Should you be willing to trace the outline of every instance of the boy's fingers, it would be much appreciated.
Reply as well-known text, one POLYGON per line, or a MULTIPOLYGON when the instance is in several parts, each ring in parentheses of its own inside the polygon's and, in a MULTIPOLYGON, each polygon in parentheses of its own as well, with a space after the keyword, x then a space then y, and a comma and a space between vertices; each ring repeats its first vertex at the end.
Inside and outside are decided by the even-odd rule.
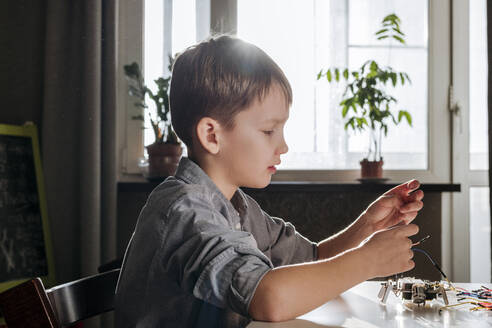
POLYGON ((407 196, 408 196, 408 194, 414 190, 418 189, 420 186, 419 180, 414 179, 399 185, 391 189, 385 193, 383 194, 386 195, 401 194, 407 196))
POLYGON ((383 206, 386 207, 393 207, 400 208, 400 207, 402 204, 402 200, 394 195, 388 195, 384 194, 386 195, 381 196, 381 198, 383 202, 383 206))
POLYGON ((406 200, 407 202, 416 201, 421 201, 424 197, 424 192, 421 190, 416 190, 416 191, 409 195, 407 199, 406 200))
POLYGON ((408 203, 400 207, 399 211, 402 213, 412 212, 414 211, 418 211, 423 208, 423 202, 419 201, 413 201, 415 202, 408 203))
POLYGON ((412 236, 417 234, 419 230, 418 226, 415 224, 409 224, 407 225, 399 226, 395 229, 398 229, 398 232, 402 234, 404 236, 409 237, 407 236, 412 236))
POLYGON ((418 214, 418 213, 419 212, 416 211, 412 212, 404 213, 401 218, 401 219, 404 224, 408 224, 414 220, 418 214))

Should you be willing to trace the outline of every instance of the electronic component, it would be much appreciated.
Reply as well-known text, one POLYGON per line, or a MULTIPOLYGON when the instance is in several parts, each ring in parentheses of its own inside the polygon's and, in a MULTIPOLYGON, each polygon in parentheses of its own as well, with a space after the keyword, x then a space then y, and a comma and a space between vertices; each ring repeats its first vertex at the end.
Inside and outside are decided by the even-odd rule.
POLYGON ((389 280, 383 283, 378 295, 378 297, 382 303, 386 303, 388 295, 392 291, 396 296, 401 298, 404 301, 411 301, 412 303, 425 305, 425 302, 441 297, 446 305, 448 305, 448 298, 443 284, 439 282, 433 282, 412 278, 400 278, 395 281, 389 280))

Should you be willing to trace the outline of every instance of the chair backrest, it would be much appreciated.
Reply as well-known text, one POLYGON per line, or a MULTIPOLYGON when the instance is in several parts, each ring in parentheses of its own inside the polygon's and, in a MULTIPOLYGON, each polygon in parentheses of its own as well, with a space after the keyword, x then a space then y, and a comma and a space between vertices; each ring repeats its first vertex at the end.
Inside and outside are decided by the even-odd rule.
POLYGON ((114 309, 115 291, 120 269, 116 269, 54 287, 46 291, 57 318, 62 327, 66 326, 85 319, 114 309))
POLYGON ((4 318, 9 328, 23 327, 28 328, 34 327, 59 328, 60 326, 54 312, 46 293, 43 285, 41 279, 35 278, 0 293, 0 307, 4 318))
POLYGON ((77 322, 114 309, 115 290, 120 270, 116 269, 67 283, 45 290, 39 278, 34 279, 6 291, 0 294, 0 307, 9 328, 21 327, 25 328, 38 327, 60 328, 68 326, 77 322))

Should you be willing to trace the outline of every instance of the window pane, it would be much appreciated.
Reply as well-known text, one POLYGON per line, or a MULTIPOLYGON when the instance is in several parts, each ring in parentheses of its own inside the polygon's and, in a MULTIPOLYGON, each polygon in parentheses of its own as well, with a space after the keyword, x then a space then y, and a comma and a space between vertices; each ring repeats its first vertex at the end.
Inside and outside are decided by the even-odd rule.
POLYGON ((349 0, 350 25, 349 32, 349 43, 352 45, 365 45, 378 46, 391 44, 389 40, 379 41, 374 38, 374 33, 380 29, 382 17, 392 13, 396 13, 402 22, 401 27, 406 36, 407 45, 412 46, 420 46, 427 47, 427 24, 428 20, 427 13, 427 0, 415 0, 410 2, 406 0, 349 0))
MULTIPOLYGON (((165 13, 164 1, 160 0, 147 0, 145 3, 145 17, 144 72, 145 84, 153 91, 158 90, 154 80, 162 76, 166 76, 169 74, 167 64, 164 68, 164 63, 168 55, 164 53, 164 49, 170 49, 172 55, 183 50, 187 47, 197 42, 196 37, 196 0, 172 0, 172 16, 168 13, 165 13), (164 45, 164 35, 165 29, 170 26, 172 33, 172 46, 164 45), (173 17, 171 22, 165 22, 163 17, 173 17)), ((145 121, 144 146, 156 141, 150 123, 148 114, 145 114, 145 121)), ((147 98, 147 103, 151 112, 155 112, 155 106, 151 100, 147 98)))
MULTIPOLYGON (((144 68, 143 72, 145 80, 145 84, 152 90, 156 90, 156 85, 153 81, 162 75, 164 71, 163 60, 163 35, 164 25, 163 18, 164 10, 163 1, 145 1, 145 25, 144 29, 145 33, 144 38, 144 68)), ((145 128, 144 135, 144 145, 152 144, 155 140, 154 134, 152 130, 149 118, 146 112, 144 116, 145 119, 144 124, 145 128)), ((153 112, 155 111, 155 107, 150 99, 145 100, 153 112)))
POLYGON ((469 78, 470 84, 469 118, 470 130, 470 170, 488 170, 488 153, 487 98, 487 74, 488 70, 487 59, 487 39, 486 0, 474 0, 469 2, 470 6, 470 68, 470 74, 469 78))
POLYGON ((261 48, 270 55, 283 70, 292 85, 294 96, 292 107, 299 110, 292 110, 285 130, 287 142, 292 152, 312 152, 314 145, 314 112, 313 108, 314 98, 315 68, 313 64, 314 52, 314 25, 313 19, 314 1, 284 0, 272 0, 268 1, 260 0, 238 0, 238 37, 253 43, 261 48))
POLYGON ((470 264, 470 272, 471 282, 491 282, 491 259, 490 238, 491 234, 489 196, 489 187, 472 187, 470 190, 470 264))
POLYGON ((196 17, 195 0, 173 0, 173 11, 172 18, 173 16, 172 29, 172 54, 182 51, 186 48, 196 43, 196 17))
POLYGON ((268 53, 284 71, 292 86, 294 99, 285 132, 290 151, 282 157, 281 169, 358 169, 360 160, 366 155, 367 137, 345 132, 339 104, 344 89, 343 85, 328 84, 326 80, 316 81, 316 76, 321 68, 354 66, 368 59, 381 59, 380 65, 392 65, 395 70, 408 72, 414 83, 411 87, 398 88, 390 93, 398 99, 402 109, 408 109, 413 116, 414 127, 410 129, 403 124, 399 128, 390 127, 388 137, 383 143, 383 154, 386 169, 427 169, 427 163, 427 2, 423 0, 414 2, 402 1, 373 1, 277 0, 238 0, 238 36, 257 45, 268 53), (373 31, 385 14, 394 11, 403 19, 402 30, 408 34, 412 46, 407 48, 387 47, 382 43, 373 48, 373 31), (367 8, 374 10, 374 14, 368 14, 367 8), (358 45, 349 45, 349 38, 358 45), (377 17, 374 21, 362 17, 377 17), (411 22, 414 17, 418 24, 411 22))
MULTIPOLYGON (((427 50, 423 48, 389 48, 349 47, 349 67, 355 69, 359 67, 369 58, 376 60, 379 65, 390 66, 397 71, 407 72, 412 80, 412 84, 399 85, 395 88, 389 85, 386 89, 388 94, 396 98, 398 102, 393 108, 394 114, 401 110, 408 110, 412 116, 412 128, 404 121, 396 127, 393 125, 389 126, 387 138, 382 140, 382 148, 385 168, 400 169, 427 169, 427 163, 427 50)), ((348 152, 357 152, 361 155, 366 151, 369 134, 365 133, 349 137, 348 152)))

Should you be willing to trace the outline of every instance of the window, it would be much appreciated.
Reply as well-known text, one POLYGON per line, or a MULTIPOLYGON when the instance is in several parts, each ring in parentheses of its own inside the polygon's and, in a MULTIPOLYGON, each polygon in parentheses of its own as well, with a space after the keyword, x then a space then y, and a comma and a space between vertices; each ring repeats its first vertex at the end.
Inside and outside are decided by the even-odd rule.
MULTIPOLYGON (((488 249, 490 226, 484 218, 488 217, 487 177, 486 110, 486 71, 484 15, 485 1, 439 0, 418 0, 410 2, 399 0, 145 0, 123 1, 120 6, 120 23, 119 107, 133 110, 133 101, 128 97, 122 66, 133 61, 143 62, 148 84, 155 77, 165 73, 168 52, 175 53, 190 44, 208 37, 211 27, 224 32, 237 32, 238 36, 257 44, 269 53, 285 71, 294 88, 294 103, 286 132, 290 150, 274 180, 354 181, 359 175, 358 162, 365 154, 365 136, 345 134, 338 104, 343 88, 317 81, 315 77, 320 68, 334 66, 356 67, 367 57, 408 73, 413 81, 411 88, 398 87, 394 92, 402 108, 410 110, 414 119, 414 128, 402 126, 390 129, 390 136, 383 145, 385 160, 385 176, 398 183, 414 176, 424 182, 454 182, 462 184, 462 192, 443 196, 443 269, 457 281, 486 280, 476 275, 488 271, 491 263, 480 262, 476 250, 488 249), (400 16, 407 39, 407 47, 374 42, 373 34, 382 16, 394 11, 400 16), (448 99, 452 76, 454 84, 455 96, 463 110, 450 121, 448 99), (453 39, 453 60, 451 64, 451 35, 453 39), (454 8, 451 18, 451 2, 454 8)), ((130 120, 119 112, 118 137, 122 167, 121 173, 138 173, 137 158, 144 155, 144 136, 140 122, 130 120)), ((132 175, 120 174, 120 180, 131 179, 132 175)))
POLYGON ((469 50, 469 62, 468 66, 469 74, 469 114, 468 123, 469 135, 468 148, 456 149, 459 151, 468 152, 468 164, 465 160, 460 163, 463 167, 462 171, 467 172, 465 187, 461 201, 464 197, 468 197, 469 221, 469 232, 470 282, 477 282, 490 281, 491 277, 490 239, 491 233, 488 179, 487 172, 488 166, 487 85, 487 34, 486 0, 474 0, 469 2, 469 50))
MULTIPOLYGON (((119 28, 119 80, 118 108, 125 108, 118 113, 118 140, 119 146, 118 159, 121 164, 119 175, 119 180, 131 180, 137 177, 131 175, 140 172, 138 165, 145 153, 144 145, 150 144, 154 139, 147 116, 143 125, 147 129, 142 129, 142 122, 130 118, 139 114, 127 92, 127 83, 124 77, 123 65, 135 61, 141 64, 146 85, 155 91, 154 79, 168 74, 168 54, 173 55, 187 47, 207 37, 210 30, 210 0, 137 0, 122 2, 119 8, 120 23, 119 28)), ((149 100, 148 105, 153 107, 153 102, 149 100)))
POLYGON ((488 187, 470 187, 469 192, 470 201, 469 202, 470 228, 470 282, 489 282, 491 279, 491 258, 490 239, 491 235, 490 222, 489 189, 488 187))
POLYGON ((399 100, 397 109, 407 109, 413 114, 414 128, 408 127, 405 122, 396 128, 390 127, 388 137, 383 142, 383 153, 386 169, 428 169, 427 154, 428 150, 427 97, 428 82, 427 55, 428 5, 426 0, 413 1, 357 0, 344 1, 304 0, 238 0, 238 36, 261 47, 282 67, 293 87, 294 100, 289 120, 286 126, 286 137, 290 150, 283 158, 280 169, 359 169, 358 163, 365 155, 367 147, 367 133, 361 134, 348 133, 343 129, 344 121, 341 116, 339 106, 344 87, 329 85, 326 80, 316 81, 316 75, 321 68, 334 67, 349 67, 354 70, 369 59, 375 59, 380 65, 391 66, 396 70, 408 72, 414 83, 388 91, 399 100), (392 43, 376 41, 374 36, 384 16, 394 12, 402 19, 402 29, 407 35, 407 47, 392 43))
MULTIPOLYGON (((162 1, 140 0, 123 4, 121 15, 126 22, 120 30, 121 39, 120 44, 121 62, 128 63, 135 60, 144 63, 146 82, 150 87, 154 78, 167 73, 167 53, 175 53, 187 46, 207 37, 213 27, 220 32, 237 32, 238 36, 263 48, 284 70, 294 89, 294 102, 286 129, 286 138, 291 151, 282 157, 282 165, 274 180, 353 180, 359 176, 358 161, 365 156, 367 145, 366 136, 347 133, 338 107, 343 87, 315 80, 319 69, 335 66, 354 68, 367 58, 373 58, 383 64, 408 73, 414 83, 410 86, 398 87, 390 92, 400 100, 398 109, 408 109, 413 115, 414 127, 409 129, 404 122, 398 128, 390 127, 388 138, 383 143, 383 154, 385 161, 385 175, 397 182, 414 176, 424 181, 449 181, 450 169, 440 158, 449 158, 449 128, 442 125, 442 117, 448 117, 447 104, 449 42, 447 17, 439 14, 448 7, 445 0, 428 1, 420 0, 411 3, 401 0, 342 0, 338 1, 316 0, 168 0, 162 1), (403 31, 407 33, 407 46, 375 42, 373 35, 382 17, 391 12, 397 13, 403 21, 403 31)), ((123 172, 138 173, 137 159, 145 154, 142 139, 149 144, 139 123, 121 117, 127 122, 121 139, 123 172)), ((121 103, 128 111, 133 109, 133 103, 127 99, 121 103)))
POLYGON ((453 0, 453 73, 454 97, 460 109, 453 117, 453 180, 461 184, 461 193, 453 193, 453 226, 452 235, 453 271, 455 280, 477 282, 490 281, 490 270, 491 266, 490 253, 490 216, 488 174, 487 98, 487 37, 486 0, 453 0))
MULTIPOLYGON (((196 14, 197 2, 194 0, 177 0, 163 1, 147 0, 145 3, 145 12, 144 16, 145 26, 144 59, 144 69, 145 84, 152 90, 156 90, 156 86, 154 80, 162 76, 168 76, 170 73, 168 69, 169 61, 167 56, 174 55, 197 42, 197 23, 196 14)), ((154 140, 154 135, 152 129, 146 129, 144 136, 144 145, 151 144, 154 140)), ((150 122, 146 116, 145 126, 150 128, 150 122)), ((155 105, 150 101, 149 106, 155 105)))
POLYGON ((487 31, 486 2, 483 0, 470 1, 470 27, 469 54, 470 58, 469 63, 470 81, 469 85, 470 113, 470 138, 469 143, 470 151, 469 166, 470 170, 488 170, 488 147, 487 100, 487 73, 488 69, 487 60, 487 31))

